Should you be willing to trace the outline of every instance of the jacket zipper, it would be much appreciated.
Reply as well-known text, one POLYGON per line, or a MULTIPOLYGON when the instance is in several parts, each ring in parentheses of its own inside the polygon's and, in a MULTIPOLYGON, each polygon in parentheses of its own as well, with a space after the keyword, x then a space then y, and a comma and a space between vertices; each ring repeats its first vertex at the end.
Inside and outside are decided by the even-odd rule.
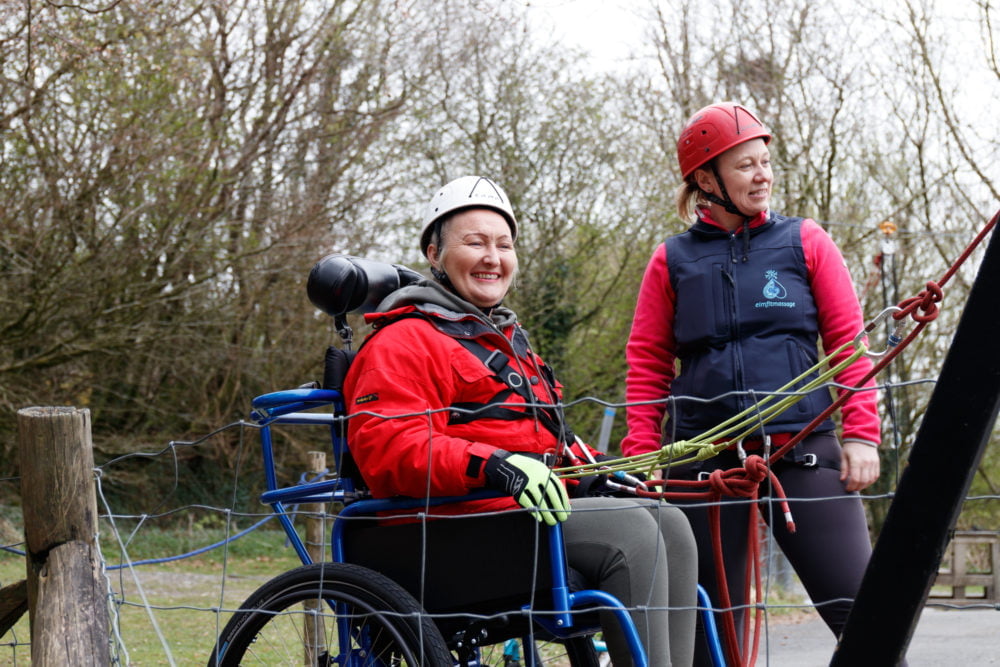
POLYGON ((745 386, 744 364, 740 334, 737 297, 738 293, 735 269, 738 264, 737 232, 730 232, 730 257, 731 261, 727 275, 731 292, 729 315, 733 349, 735 376, 735 388, 738 392, 737 397, 738 413, 748 408, 748 401, 744 392, 745 386))

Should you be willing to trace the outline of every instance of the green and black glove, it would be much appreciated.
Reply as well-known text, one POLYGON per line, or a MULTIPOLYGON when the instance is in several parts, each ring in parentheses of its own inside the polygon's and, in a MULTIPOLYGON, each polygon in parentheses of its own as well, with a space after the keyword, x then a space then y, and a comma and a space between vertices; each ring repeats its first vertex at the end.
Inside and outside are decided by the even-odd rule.
POLYGON ((535 510, 531 513, 538 521, 542 521, 551 526, 568 518, 570 505, 568 495, 562 482, 547 465, 540 461, 525 455, 498 449, 485 462, 483 469, 487 488, 497 490, 511 495, 521 506, 535 510))

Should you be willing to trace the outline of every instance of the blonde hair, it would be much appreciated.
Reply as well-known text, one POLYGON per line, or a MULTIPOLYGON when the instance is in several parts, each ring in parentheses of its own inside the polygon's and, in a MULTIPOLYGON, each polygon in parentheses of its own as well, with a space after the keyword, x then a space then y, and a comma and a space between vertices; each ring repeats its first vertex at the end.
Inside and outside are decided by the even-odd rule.
POLYGON ((693 178, 689 178, 679 185, 675 194, 675 202, 676 210, 682 221, 693 221, 696 216, 696 208, 700 205, 707 205, 708 201, 704 198, 704 194, 695 184, 693 178))

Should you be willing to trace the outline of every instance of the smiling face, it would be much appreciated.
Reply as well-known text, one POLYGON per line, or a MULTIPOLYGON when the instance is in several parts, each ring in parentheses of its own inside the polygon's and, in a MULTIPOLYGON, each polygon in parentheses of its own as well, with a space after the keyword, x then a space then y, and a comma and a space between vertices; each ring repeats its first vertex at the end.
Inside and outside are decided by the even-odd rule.
POLYGON ((500 303, 507 293, 517 271, 518 263, 510 226, 500 213, 489 209, 467 209, 456 214, 443 225, 441 231, 440 246, 432 243, 427 250, 427 256, 433 267, 446 273, 455 291, 459 296, 480 308, 488 308, 500 303))
MULTIPOLYGON (((749 218, 768 209, 773 179, 769 151, 763 139, 758 138, 737 145, 723 153, 716 160, 716 167, 731 200, 742 213, 749 218)), ((699 168, 695 173, 697 184, 703 191, 722 197, 722 192, 711 170, 699 168)), ((713 219, 732 229, 738 228, 742 223, 741 217, 727 212, 724 208, 715 203, 711 204, 713 219)))

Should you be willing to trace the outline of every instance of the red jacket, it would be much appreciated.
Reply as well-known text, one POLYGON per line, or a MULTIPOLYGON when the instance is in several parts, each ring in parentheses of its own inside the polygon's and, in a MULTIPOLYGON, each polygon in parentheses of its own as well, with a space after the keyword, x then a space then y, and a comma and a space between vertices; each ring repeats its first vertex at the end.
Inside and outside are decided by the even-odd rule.
MULTIPOLYGON (((462 495, 485 486, 481 463, 499 448, 514 452, 557 453, 561 447, 558 438, 532 415, 532 408, 513 408, 526 415, 523 419, 507 420, 483 417, 464 424, 450 422, 450 408, 457 405, 485 404, 507 388, 484 363, 455 339, 455 332, 474 339, 490 350, 500 350, 526 379, 539 403, 550 405, 561 401, 560 386, 547 382, 542 372, 543 362, 528 348, 527 337, 508 310, 507 325, 500 329, 478 312, 457 312, 443 308, 414 303, 365 317, 368 321, 385 327, 372 334, 359 351, 345 379, 345 395, 349 415, 348 437, 351 451, 373 495, 381 498, 399 495, 414 497, 462 495), (417 312, 425 316, 397 318, 417 312)), ((441 508, 440 513, 463 513, 518 508, 514 499, 506 497, 441 508)), ((516 393, 502 399, 504 404, 526 404, 516 393)), ((432 289, 425 282, 417 289, 432 289)))
MULTIPOLYGON (((667 407, 661 400, 669 396, 675 375, 676 343, 674 336, 674 307, 676 296, 670 281, 664 244, 660 244, 653 253, 641 284, 626 353, 628 365, 626 390, 628 433, 621 443, 624 456, 658 450, 661 445, 661 427, 667 407)), ((801 226, 801 240, 817 314, 823 349, 829 351, 854 338, 864 327, 863 315, 848 270, 839 250, 826 232, 814 220, 806 219, 801 226)), ((880 422, 877 410, 877 393, 871 390, 854 393, 842 407, 843 440, 858 440, 873 444, 880 443, 880 422)), ((872 367, 872 362, 863 356, 836 376, 836 382, 853 387, 872 367)), ((849 348, 831 362, 835 364, 853 352, 849 348)), ((766 214, 762 214, 750 225, 761 224, 766 214)), ((717 225, 701 210, 702 220, 717 225)), ((866 386, 875 387, 872 379, 866 386)))

